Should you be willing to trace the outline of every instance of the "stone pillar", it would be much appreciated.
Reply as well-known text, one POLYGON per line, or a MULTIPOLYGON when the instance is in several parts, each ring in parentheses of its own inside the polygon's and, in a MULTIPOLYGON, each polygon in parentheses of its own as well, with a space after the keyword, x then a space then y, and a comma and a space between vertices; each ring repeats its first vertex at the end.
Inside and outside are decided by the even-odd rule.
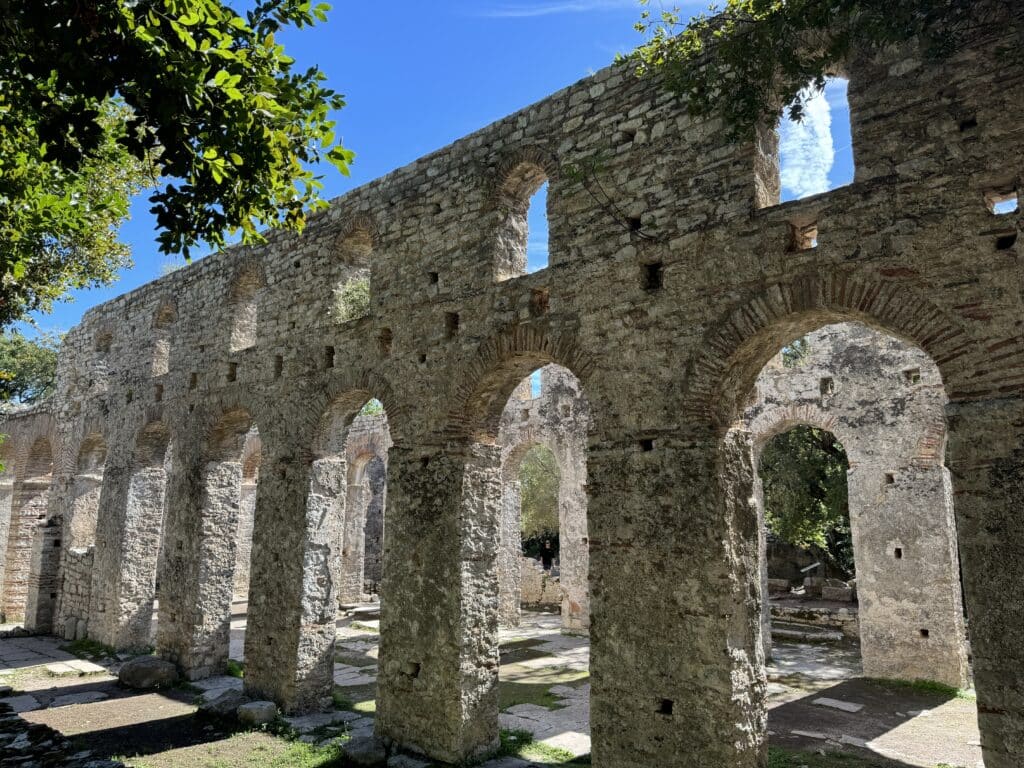
POLYGON ((498 746, 497 546, 500 510, 500 449, 496 446, 473 444, 458 452, 454 449, 393 447, 389 457, 389 506, 387 514, 376 729, 379 735, 444 762, 462 762, 498 746))
MULTIPOLYGON (((759 564, 761 599, 760 621, 762 649, 766 661, 772 659, 771 610, 768 582, 767 527, 764 500, 763 484, 759 472, 755 472, 753 481, 754 491, 754 500, 757 512, 759 564)), ((753 463, 756 470, 757 462, 755 457, 753 463)))
POLYGON ((250 567, 257 484, 246 478, 241 487, 240 506, 238 526, 236 556, 233 574, 233 595, 237 597, 246 597, 248 593, 250 577, 250 567))
POLYGON ((369 494, 369 499, 366 509, 364 532, 363 567, 363 591, 368 594, 379 594, 379 586, 383 573, 383 533, 385 524, 384 513, 386 502, 387 470, 384 461, 378 456, 374 456, 368 463, 365 469, 366 481, 369 494))
POLYGON ((1015 397, 997 401, 951 403, 947 408, 949 426, 948 461, 952 477, 970 633, 981 740, 986 768, 1017 768, 1024 763, 1024 616, 1024 529, 1021 512, 1024 507, 1024 401, 1015 397))
MULTIPOLYGON (((14 492, 13 479, 11 473, 11 467, 7 466, 5 472, 0 478, 0 597, 2 597, 2 591, 5 581, 4 576, 9 537, 12 523, 12 504, 14 492)), ((0 599, 0 616, 5 611, 2 599, 0 599)))
POLYGON ((590 625, 590 606, 588 582, 589 558, 589 547, 587 517, 585 446, 573 445, 559 450, 559 464, 561 475, 559 483, 559 544, 560 586, 563 594, 561 614, 563 631, 575 634, 586 634, 590 625))
POLYGON ((54 632, 54 619, 59 591, 59 577, 62 547, 62 530, 58 520, 53 524, 34 528, 28 582, 24 624, 27 629, 36 633, 49 634, 54 632))
POLYGON ((658 437, 652 444, 634 438, 595 446, 587 455, 593 623, 591 633, 591 722, 593 763, 604 768, 634 768, 639 765, 663 768, 754 768, 766 764, 766 684, 759 628, 760 605, 754 477, 749 434, 733 430, 723 441, 710 434, 684 439, 658 437))
POLYGON ((340 580, 338 588, 338 598, 341 603, 357 603, 362 601, 365 546, 366 517, 371 495, 369 484, 364 477, 356 482, 359 473, 352 467, 349 471, 349 481, 345 488, 345 513, 341 526, 340 537, 342 544, 340 562, 340 580))
MULTIPOLYGON (((177 663, 186 677, 193 680, 223 672, 228 658, 230 609, 243 464, 234 458, 205 462, 192 456, 176 458, 168 502, 167 529, 167 547, 164 572, 160 574, 161 590, 157 637, 157 652, 177 663)), ((157 557, 158 547, 152 553, 157 557)))
POLYGON ((499 622, 501 626, 510 627, 519 626, 521 617, 522 566, 521 507, 521 486, 519 481, 506 472, 502 485, 500 532, 500 541, 498 554, 499 622))
POLYGON ((869 677, 932 680, 956 687, 969 685, 966 641, 953 510, 947 470, 939 465, 922 467, 894 462, 855 465, 848 473, 849 505, 857 579, 860 633, 864 674, 869 677))
POLYGON ((32 549, 35 528, 44 523, 47 513, 50 485, 50 477, 42 478, 28 478, 14 486, 10 528, 8 537, 4 576, 2 612, 8 622, 23 620, 25 614, 32 549))
POLYGON ((249 695, 274 699, 287 712, 301 712, 328 705, 333 687, 333 665, 337 602, 334 580, 346 465, 344 459, 334 457, 307 464, 290 459, 273 461, 267 472, 261 472, 254 527, 248 622, 245 643, 246 668, 245 689, 249 695))

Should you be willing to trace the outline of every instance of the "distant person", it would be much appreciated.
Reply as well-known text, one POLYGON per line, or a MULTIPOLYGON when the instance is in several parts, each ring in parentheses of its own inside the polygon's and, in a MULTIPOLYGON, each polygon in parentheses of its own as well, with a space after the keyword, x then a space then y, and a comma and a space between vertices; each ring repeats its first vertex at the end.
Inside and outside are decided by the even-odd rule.
POLYGON ((544 571, 549 571, 552 569, 554 557, 554 551, 550 540, 545 540, 542 545, 541 550, 541 556, 542 566, 544 571))

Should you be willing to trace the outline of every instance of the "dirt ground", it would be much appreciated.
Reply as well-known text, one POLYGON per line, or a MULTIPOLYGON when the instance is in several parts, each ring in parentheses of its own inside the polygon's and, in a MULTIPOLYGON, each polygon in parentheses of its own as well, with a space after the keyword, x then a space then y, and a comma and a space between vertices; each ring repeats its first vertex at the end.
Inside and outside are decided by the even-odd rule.
MULTIPOLYGON (((26 721, 48 725, 72 740, 75 750, 87 750, 98 758, 113 758, 139 768, 214 768, 342 765, 339 748, 351 734, 372 734, 378 636, 374 619, 365 613, 340 623, 335 672, 337 711, 327 715, 279 722, 268 732, 243 732, 196 714, 198 702, 242 685, 240 678, 225 676, 164 691, 141 693, 121 688, 113 674, 118 659, 96 657, 90 672, 53 674, 53 664, 75 659, 53 639, 0 640, 0 682, 15 689, 0 701, 12 703, 26 721)), ((832 645, 777 643, 769 670, 769 729, 773 768, 921 768, 982 766, 975 705, 969 694, 874 682, 861 677, 856 644, 832 645)), ((488 761, 495 767, 589 764, 589 647, 586 639, 561 635, 557 615, 527 614, 520 628, 502 633, 501 722, 504 732, 532 742, 527 760, 488 761)), ((245 614, 232 620, 233 655, 240 656, 245 614)))

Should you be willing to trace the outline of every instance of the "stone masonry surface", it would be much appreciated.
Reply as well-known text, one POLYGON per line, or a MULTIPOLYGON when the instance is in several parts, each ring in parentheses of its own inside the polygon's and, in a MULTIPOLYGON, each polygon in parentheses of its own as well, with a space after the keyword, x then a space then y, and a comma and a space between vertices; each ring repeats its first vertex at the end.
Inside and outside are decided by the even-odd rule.
MULTIPOLYGON (((264 246, 231 249, 92 309, 64 341, 51 408, 10 418, 3 447, 4 611, 39 627, 53 626, 59 595, 39 594, 58 577, 29 569, 59 567, 64 555, 32 557, 36 529, 51 527, 50 546, 62 551, 96 514, 88 635, 116 647, 146 644, 156 583, 160 590, 156 651, 196 679, 222 670, 226 649, 247 436, 257 431, 261 446, 252 531, 245 688, 294 712, 316 708, 330 696, 338 580, 332 572, 345 509, 345 433, 369 398, 384 403, 391 440, 383 536, 377 734, 436 760, 460 761, 493 747, 499 732, 497 682, 502 453, 498 439, 503 408, 518 383, 534 369, 556 363, 574 374, 590 408, 585 480, 589 593, 592 760, 600 768, 691 766, 750 768, 765 765, 766 729, 754 440, 740 420, 761 369, 786 343, 828 324, 855 321, 915 345, 935 364, 945 392, 947 490, 954 502, 984 754, 987 768, 1017 768, 1024 760, 1024 613, 1016 596, 1024 592, 1024 276, 1018 251, 1019 214, 995 215, 987 201, 1019 189, 1024 128, 1024 70, 1015 57, 1024 36, 1024 9, 1004 3, 1006 17, 945 62, 927 61, 913 45, 846 63, 856 175, 850 186, 779 206, 774 134, 735 143, 716 119, 694 119, 654 80, 638 81, 624 68, 609 68, 335 201, 299 235, 272 232, 264 246), (526 200, 547 179, 550 266, 524 275, 526 200), (369 315, 338 323, 333 290, 370 270, 369 315), (814 225, 818 238, 794 237, 814 225)), ((896 465, 894 493, 916 493, 920 468, 896 465)))

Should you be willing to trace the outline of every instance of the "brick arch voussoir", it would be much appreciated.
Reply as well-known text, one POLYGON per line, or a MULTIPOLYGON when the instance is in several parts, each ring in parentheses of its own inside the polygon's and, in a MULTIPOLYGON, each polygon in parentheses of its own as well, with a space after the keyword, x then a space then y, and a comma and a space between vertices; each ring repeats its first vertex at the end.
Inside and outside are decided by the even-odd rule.
POLYGON ((904 281, 835 273, 801 276, 789 282, 770 285, 754 295, 741 298, 712 326, 688 364, 682 411, 688 421, 718 431, 728 428, 739 415, 738 399, 728 387, 751 382, 776 347, 825 324, 855 320, 914 343, 929 354, 940 370, 950 399, 983 394, 998 395, 999 372, 984 361, 991 348, 1012 347, 1011 357, 1017 367, 1024 361, 1024 339, 985 339, 972 336, 958 321, 904 281))
POLYGON ((514 387, 533 370, 548 364, 556 364, 569 370, 579 381, 585 393, 588 380, 595 369, 595 361, 581 349, 574 335, 567 333, 551 334, 546 327, 529 324, 518 324, 509 327, 485 340, 462 370, 457 372, 455 380, 459 382, 453 397, 454 405, 446 418, 445 438, 456 441, 472 440, 493 443, 498 436, 501 414, 514 387))
POLYGON ((497 209, 506 206, 513 200, 521 196, 515 174, 525 167, 534 166, 539 169, 548 181, 555 181, 558 176, 558 162, 554 155, 542 147, 533 145, 515 149, 507 154, 498 164, 493 175, 490 192, 488 196, 492 207, 497 209))
POLYGON ((815 404, 806 403, 795 405, 780 405, 766 410, 744 427, 752 435, 755 457, 759 458, 764 448, 772 438, 797 426, 808 426, 818 428, 832 433, 841 443, 849 458, 851 466, 859 463, 858 448, 855 435, 847 429, 843 422, 815 404))

